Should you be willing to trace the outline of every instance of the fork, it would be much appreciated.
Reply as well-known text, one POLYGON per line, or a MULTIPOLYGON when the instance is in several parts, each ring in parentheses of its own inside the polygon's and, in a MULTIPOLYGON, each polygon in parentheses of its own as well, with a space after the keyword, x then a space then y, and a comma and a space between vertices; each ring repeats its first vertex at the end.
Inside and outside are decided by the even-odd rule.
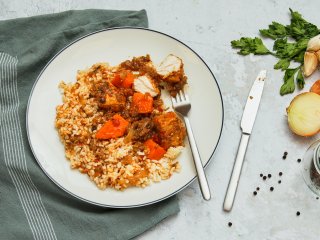
POLYGON ((177 97, 171 97, 173 109, 174 109, 176 113, 178 113, 183 116, 183 117, 187 131, 188 136, 191 149, 192 152, 199 183, 201 192, 204 199, 208 201, 211 197, 209 186, 206 177, 202 163, 196 143, 194 137, 189 119, 188 118, 188 113, 191 108, 191 104, 188 96, 189 95, 185 94, 181 89, 176 96, 177 97))

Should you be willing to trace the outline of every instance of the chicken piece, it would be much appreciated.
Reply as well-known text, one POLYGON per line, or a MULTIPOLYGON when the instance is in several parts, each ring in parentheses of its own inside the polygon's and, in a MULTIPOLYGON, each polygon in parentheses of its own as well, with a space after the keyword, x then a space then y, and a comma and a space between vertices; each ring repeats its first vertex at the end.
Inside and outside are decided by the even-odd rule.
POLYGON ((182 60, 178 57, 172 54, 169 54, 160 64, 156 69, 157 73, 162 77, 163 81, 171 83, 175 83, 180 82, 183 78, 184 73, 183 68, 183 64, 182 60))
POLYGON ((145 94, 146 93, 148 93, 153 97, 157 96, 160 92, 158 88, 155 83, 151 77, 147 75, 142 75, 144 76, 140 76, 134 80, 133 87, 135 91, 145 94))
POLYGON ((126 138, 127 143, 128 142, 133 140, 134 141, 139 141, 143 142, 152 137, 155 133, 154 124, 151 118, 144 118, 140 120, 133 122, 131 126, 129 128, 128 134, 126 138))
POLYGON ((160 144, 163 148, 167 149, 170 147, 183 146, 183 142, 186 135, 186 130, 184 125, 181 120, 177 115, 176 113, 172 112, 167 112, 156 117, 155 116, 153 120, 155 125, 156 131, 157 131, 160 138, 160 144))
POLYGON ((105 91, 103 96, 102 96, 98 99, 99 103, 99 107, 112 110, 113 111, 118 112, 124 109, 126 104, 126 97, 119 91, 115 89, 110 88, 105 91))

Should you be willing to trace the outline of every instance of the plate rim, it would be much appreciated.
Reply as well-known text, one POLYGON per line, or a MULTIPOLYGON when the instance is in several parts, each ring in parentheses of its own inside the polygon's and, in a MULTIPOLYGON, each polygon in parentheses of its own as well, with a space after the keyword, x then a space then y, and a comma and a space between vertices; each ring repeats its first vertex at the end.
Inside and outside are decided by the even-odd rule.
POLYGON ((61 189, 75 198, 93 205, 102 207, 107 208, 117 208, 121 209, 134 208, 146 206, 154 204, 160 202, 173 196, 180 192, 190 185, 197 177, 197 175, 184 185, 175 191, 163 197, 150 202, 139 204, 120 206, 115 205, 103 204, 86 199, 75 194, 66 189, 53 179, 47 172, 38 159, 35 153, 30 137, 28 116, 29 114, 29 108, 33 93, 36 86, 43 73, 51 63, 55 59, 65 50, 77 42, 85 38, 98 33, 103 32, 116 30, 131 29, 141 30, 156 33, 165 36, 174 40, 186 47, 196 55, 206 67, 209 71, 213 78, 216 83, 220 97, 222 110, 221 121, 221 126, 219 135, 217 143, 212 152, 208 160, 204 166, 205 169, 212 160, 212 158, 219 144, 221 137, 223 129, 224 123, 224 105, 220 87, 217 81, 215 76, 207 64, 200 55, 196 52, 190 47, 181 41, 174 37, 170 35, 153 29, 141 27, 126 26, 124 27, 118 27, 106 28, 88 33, 74 40, 65 46, 56 53, 47 63, 42 69, 32 87, 29 96, 27 104, 26 113, 26 127, 28 142, 33 155, 38 165, 49 179, 57 186, 61 189))

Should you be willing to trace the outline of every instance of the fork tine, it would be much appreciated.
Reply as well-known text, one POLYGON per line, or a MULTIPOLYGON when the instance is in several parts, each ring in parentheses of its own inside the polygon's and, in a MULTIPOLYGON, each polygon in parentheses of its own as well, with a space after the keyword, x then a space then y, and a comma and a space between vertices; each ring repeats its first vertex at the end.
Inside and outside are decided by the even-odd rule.
POLYGON ((188 94, 184 93, 185 100, 188 102, 190 102, 190 100, 188 94))
POLYGON ((175 103, 176 105, 177 101, 175 97, 171 97, 171 100, 174 105, 175 103))
POLYGON ((179 95, 181 99, 181 101, 185 101, 186 100, 184 92, 181 90, 179 91, 179 95))
POLYGON ((177 102, 181 102, 182 100, 180 93, 179 91, 176 95, 176 100, 177 102))

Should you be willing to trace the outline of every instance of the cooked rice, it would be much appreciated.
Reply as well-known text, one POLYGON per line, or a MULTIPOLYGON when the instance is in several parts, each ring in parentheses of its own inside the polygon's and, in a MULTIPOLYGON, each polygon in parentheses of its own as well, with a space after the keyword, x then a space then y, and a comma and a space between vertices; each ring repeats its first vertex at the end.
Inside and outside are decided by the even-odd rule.
POLYGON ((114 68, 104 63, 99 63, 94 65, 89 69, 78 72, 76 83, 69 83, 61 82, 59 86, 63 93, 63 104, 56 107, 57 114, 55 124, 61 139, 65 147, 65 154, 70 163, 72 169, 77 169, 82 173, 87 174, 92 181, 101 189, 105 189, 109 187, 119 190, 123 190, 131 186, 146 187, 152 182, 158 182, 162 180, 170 178, 173 173, 180 171, 180 165, 177 158, 183 147, 170 147, 162 159, 158 160, 152 160, 148 159, 143 151, 138 151, 136 155, 133 154, 133 147, 130 143, 125 143, 124 137, 103 141, 96 139, 95 135, 98 129, 106 122, 107 118, 94 100, 90 96, 90 86, 97 84, 108 74, 112 75, 114 68), (128 160, 127 156, 132 156, 128 160), (95 129, 91 126, 97 126, 95 129))

